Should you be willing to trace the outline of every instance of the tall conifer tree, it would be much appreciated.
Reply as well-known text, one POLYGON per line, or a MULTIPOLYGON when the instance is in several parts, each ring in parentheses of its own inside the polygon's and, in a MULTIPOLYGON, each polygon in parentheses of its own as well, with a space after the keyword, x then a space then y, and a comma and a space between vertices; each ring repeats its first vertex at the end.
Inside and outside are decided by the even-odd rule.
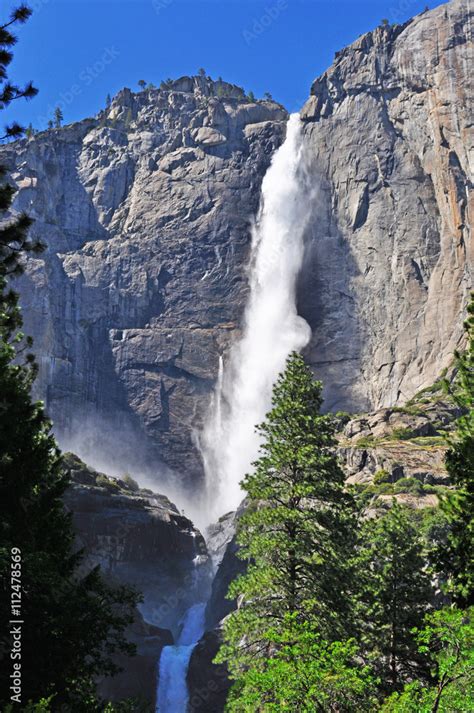
POLYGON ((439 546, 438 559, 443 574, 447 579, 446 589, 459 607, 474 606, 474 293, 472 293, 465 325, 467 340, 467 347, 464 353, 455 352, 456 375, 453 387, 446 383, 447 388, 462 412, 453 435, 450 439, 450 446, 446 458, 446 466, 455 490, 444 496, 441 502, 448 524, 448 532, 447 541, 439 546))
POLYGON ((248 510, 240 521, 238 538, 241 548, 238 556, 249 561, 248 570, 231 585, 230 596, 240 598, 242 606, 230 616, 225 628, 225 644, 220 653, 220 660, 226 660, 237 687, 251 686, 253 673, 264 669, 273 651, 284 649, 284 639, 290 645, 298 629, 309 619, 316 634, 329 642, 346 635, 351 622, 351 591, 352 583, 351 556, 356 528, 353 499, 344 487, 344 475, 335 456, 334 424, 332 416, 321 414, 321 384, 313 379, 311 372, 300 355, 293 353, 288 359, 285 372, 280 375, 274 388, 271 411, 259 429, 263 440, 259 459, 255 462, 253 472, 244 477, 243 486, 248 494, 248 510))
MULTIPOLYGON (((97 675, 113 673, 117 670, 112 659, 114 652, 133 653, 133 648, 125 641, 124 628, 132 621, 136 595, 125 587, 114 588, 105 583, 98 568, 88 572, 81 571, 82 554, 75 548, 70 516, 65 511, 62 498, 69 481, 42 405, 31 400, 31 387, 37 371, 33 356, 28 353, 32 343, 20 333, 22 323, 17 296, 8 281, 22 271, 22 257, 29 251, 41 249, 41 245, 29 239, 28 230, 32 222, 29 216, 9 214, 15 190, 5 181, 0 187, 0 702, 3 711, 11 702, 13 664, 21 663, 21 699, 12 699, 16 708, 30 709, 28 702, 51 696, 53 710, 90 713, 100 708, 94 696, 94 680, 97 675), (21 645, 21 659, 11 657, 14 643, 13 632, 21 645), (21 636, 12 631, 12 626, 21 627, 21 636)), ((12 26, 27 20, 32 12, 24 4, 11 13, 10 20, 0 27, 0 110, 17 98, 32 98, 37 93, 31 83, 21 88, 8 81, 7 72, 16 38, 11 34, 12 26)), ((23 128, 15 123, 6 127, 4 139, 17 138, 23 134, 23 128)), ((0 179, 6 174, 5 169, 0 166, 0 179)))
POLYGON ((362 646, 380 679, 384 693, 396 690, 412 677, 427 673, 424 659, 419 654, 413 628, 419 625, 430 606, 433 594, 429 575, 426 570, 426 558, 423 541, 413 520, 413 516, 408 509, 394 502, 386 514, 367 521, 363 526, 359 563, 360 579, 363 583, 358 622, 362 646))

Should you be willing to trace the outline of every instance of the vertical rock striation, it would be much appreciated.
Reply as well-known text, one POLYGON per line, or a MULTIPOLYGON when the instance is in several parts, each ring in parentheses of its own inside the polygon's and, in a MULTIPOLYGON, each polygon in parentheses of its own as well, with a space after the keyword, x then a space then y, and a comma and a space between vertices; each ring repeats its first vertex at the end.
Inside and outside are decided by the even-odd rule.
POLYGON ((300 285, 300 308, 313 327, 313 340, 306 353, 326 385, 329 408, 359 409, 392 405, 408 400, 418 389, 431 384, 450 363, 453 351, 462 338, 462 314, 472 277, 472 198, 468 197, 472 182, 473 132, 472 68, 473 64, 472 26, 473 12, 470 0, 457 0, 421 14, 403 26, 380 26, 337 54, 333 66, 313 83, 310 98, 302 110, 312 174, 320 183, 320 197, 315 209, 306 270, 300 285))
POLYGON ((62 442, 97 464, 97 452, 104 451, 106 466, 127 466, 132 451, 134 471, 157 457, 189 482, 199 477, 201 470, 193 437, 199 409, 211 391, 219 354, 239 322, 246 291, 244 267, 250 240, 249 223, 258 206, 260 184, 273 152, 284 137, 287 112, 273 101, 250 102, 239 87, 201 77, 183 77, 165 87, 134 94, 125 88, 97 118, 41 133, 1 149, 1 160, 9 167, 13 183, 19 189, 14 208, 27 211, 36 220, 32 232, 48 245, 45 255, 29 261, 27 274, 20 280, 26 332, 33 335, 40 368, 37 390, 55 423, 62 442))

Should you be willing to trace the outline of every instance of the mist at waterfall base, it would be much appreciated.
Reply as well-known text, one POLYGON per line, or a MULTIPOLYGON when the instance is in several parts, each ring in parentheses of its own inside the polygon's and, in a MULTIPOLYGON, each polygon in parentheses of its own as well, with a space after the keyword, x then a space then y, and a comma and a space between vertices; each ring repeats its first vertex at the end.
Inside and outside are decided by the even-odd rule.
POLYGON ((300 114, 292 114, 288 122, 286 139, 275 154, 263 180, 260 209, 252 231, 252 243, 248 274, 250 292, 245 311, 242 338, 232 346, 228 355, 220 361, 218 381, 210 405, 205 427, 198 438, 206 473, 206 518, 209 523, 225 513, 236 508, 244 497, 239 484, 258 454, 260 438, 254 427, 263 421, 271 406, 272 389, 279 373, 283 371, 287 357, 293 350, 300 351, 308 342, 312 333, 306 321, 296 313, 296 285, 304 254, 304 237, 312 194, 304 167, 304 147, 300 114))
POLYGON ((188 698, 188 693, 186 677, 192 651, 204 632, 204 625, 205 603, 197 603, 188 610, 184 618, 181 632, 176 645, 163 647, 159 663, 159 672, 156 710, 160 713, 186 713, 188 698))

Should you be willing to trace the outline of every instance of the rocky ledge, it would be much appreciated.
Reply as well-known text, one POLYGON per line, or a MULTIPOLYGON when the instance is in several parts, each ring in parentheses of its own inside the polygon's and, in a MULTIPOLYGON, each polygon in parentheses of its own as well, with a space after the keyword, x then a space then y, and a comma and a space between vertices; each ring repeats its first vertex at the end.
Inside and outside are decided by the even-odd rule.
POLYGON ((157 664, 163 647, 172 644, 184 612, 197 600, 206 598, 209 592, 211 565, 203 537, 166 497, 140 488, 133 478, 126 476, 122 479, 112 478, 89 467, 75 455, 68 453, 65 457, 65 464, 71 475, 72 483, 65 495, 65 505, 73 512, 73 522, 78 546, 85 549, 84 570, 100 564, 104 577, 110 581, 134 587, 144 597, 134 622, 127 631, 129 640, 136 645, 137 655, 131 658, 120 656, 116 662, 124 671, 113 678, 105 678, 99 682, 99 693, 106 699, 136 698, 154 704, 157 684, 157 664))

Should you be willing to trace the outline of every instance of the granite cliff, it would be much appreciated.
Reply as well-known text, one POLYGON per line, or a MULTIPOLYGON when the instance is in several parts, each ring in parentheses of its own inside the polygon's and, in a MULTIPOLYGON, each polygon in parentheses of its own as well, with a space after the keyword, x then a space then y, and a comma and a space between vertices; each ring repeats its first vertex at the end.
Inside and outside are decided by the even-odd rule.
POLYGON ((300 285, 301 313, 310 320, 314 335, 307 356, 326 385, 329 407, 357 410, 404 403, 419 389, 430 385, 450 362, 462 335, 462 313, 472 281, 472 161, 473 141, 472 120, 473 8, 469 0, 455 0, 416 17, 404 25, 380 26, 337 54, 333 66, 313 83, 310 98, 302 109, 312 173, 321 183, 318 217, 310 237, 311 255, 300 285))
POLYGON ((251 103, 240 88, 201 77, 183 78, 164 87, 135 94, 126 89, 117 95, 109 108, 94 119, 43 133, 1 151, 19 191, 14 207, 27 210, 35 220, 32 234, 47 242, 47 251, 41 258, 30 260, 21 288, 26 330, 34 336, 40 371, 36 393, 44 398, 60 439, 97 464, 97 453, 103 452, 108 467, 116 463, 121 469, 160 460, 190 484, 202 471, 192 436, 213 385, 219 354, 238 325, 246 290, 244 269, 250 237, 249 223, 258 206, 260 183, 274 150, 284 137, 287 112, 274 102, 251 103))
MULTIPOLYGON (((195 440, 216 376, 219 355, 238 334, 247 289, 246 266, 250 242, 250 222, 258 207, 260 184, 276 147, 284 140, 287 112, 273 101, 250 101, 239 87, 201 77, 185 77, 160 87, 135 94, 125 88, 98 117, 40 134, 0 149, 18 191, 15 209, 26 209, 35 219, 34 234, 47 241, 47 253, 30 261, 20 285, 27 332, 33 335, 41 369, 36 391, 45 399, 61 442, 75 447, 97 465, 101 452, 111 469, 126 469, 132 460, 135 474, 161 459, 161 481, 169 468, 185 487, 201 478, 202 470, 195 440)), ((338 53, 331 68, 315 82, 301 115, 305 123, 306 160, 317 194, 311 206, 305 266, 299 281, 299 309, 314 331, 305 355, 326 384, 326 407, 355 411, 403 404, 419 389, 432 383, 448 364, 462 337, 462 313, 469 287, 472 258, 469 153, 472 149, 472 97, 469 93, 471 7, 467 0, 454 0, 399 26, 381 26, 338 53)))

